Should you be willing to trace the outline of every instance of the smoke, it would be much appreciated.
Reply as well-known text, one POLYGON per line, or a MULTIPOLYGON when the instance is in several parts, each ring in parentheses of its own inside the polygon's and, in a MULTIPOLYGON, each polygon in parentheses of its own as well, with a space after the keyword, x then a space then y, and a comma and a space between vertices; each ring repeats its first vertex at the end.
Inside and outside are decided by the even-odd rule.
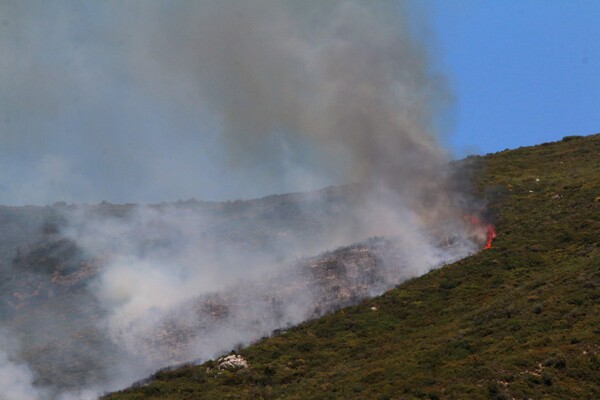
MULTIPOLYGON (((136 30, 144 32, 133 45, 132 63, 147 65, 137 77, 146 93, 164 93, 169 90, 163 80, 156 81, 149 78, 172 72, 184 84, 190 84, 202 93, 203 106, 217 116, 228 163, 238 169, 264 163, 271 169, 270 180, 285 182, 293 179, 294 167, 285 163, 303 157, 300 163, 310 174, 337 178, 341 181, 383 180, 408 194, 419 190, 418 186, 436 179, 445 157, 436 142, 433 122, 439 110, 449 99, 443 79, 432 72, 426 51, 411 33, 404 6, 395 2, 369 2, 347 1, 297 3, 289 2, 255 1, 251 2, 207 3, 168 8, 169 18, 152 21, 159 12, 147 10, 149 16, 137 19, 136 30)), ((155 3, 156 9, 165 10, 155 3)))
MULTIPOLYGON (((78 243, 89 254, 108 254, 101 271, 88 287, 91 293, 105 309, 96 328, 118 348, 117 365, 129 364, 129 383, 161 367, 193 360, 205 360, 269 334, 275 329, 290 326, 367 297, 379 294, 398 283, 475 251, 473 240, 459 230, 452 239, 452 245, 440 246, 440 238, 425 230, 418 218, 402 207, 399 212, 381 208, 385 205, 378 201, 376 210, 361 202, 352 203, 343 212, 319 211, 328 207, 329 200, 322 192, 305 198, 282 199, 281 205, 299 214, 294 218, 282 221, 263 221, 261 213, 265 200, 239 204, 220 215, 207 215, 203 205, 136 207, 125 217, 87 210, 79 215, 70 215, 65 235, 78 243), (304 254, 316 254, 341 244, 364 240, 373 232, 384 232, 393 235, 390 243, 380 241, 308 259, 294 257, 304 254), (311 222, 318 225, 309 230, 304 227, 311 222), (260 241, 252 234, 263 234, 260 241), (344 222, 333 224, 340 217, 344 222), (240 220, 249 220, 247 227, 240 220)), ((106 386, 114 388, 115 382, 108 381, 106 386)))
POLYGON ((462 217, 474 203, 462 193, 437 138, 438 116, 451 99, 443 78, 435 72, 426 43, 419 39, 407 3, 346 0, 320 2, 253 0, 236 2, 109 1, 84 4, 4 1, 0 6, 3 17, 0 51, 12 55, 0 64, 1 155, 10 168, 0 169, 0 185, 6 202, 98 201, 100 197, 118 201, 161 201, 176 197, 239 197, 320 187, 330 183, 353 183, 314 192, 224 203, 190 201, 149 206, 116 205, 80 206, 57 205, 44 211, 52 222, 36 242, 25 242, 8 271, 22 275, 12 283, 16 294, 2 293, 3 309, 18 315, 24 309, 38 310, 29 318, 2 317, 14 324, 21 350, 12 353, 0 352, 0 379, 16 383, 9 387, 17 398, 85 398, 129 384, 166 365, 214 357, 231 348, 388 289, 405 280, 474 252, 480 244, 479 227, 471 227, 462 217), (363 243, 311 258, 306 257, 355 243, 363 243))
POLYGON ((419 40, 407 4, 393 1, 365 2, 354 1, 306 2, 257 0, 245 2, 123 2, 109 1, 74 6, 71 2, 7 1, 1 2, 0 51, 4 56, 0 68, 0 183, 2 204, 46 204, 61 200, 72 202, 96 202, 103 199, 115 202, 157 202, 179 198, 228 199, 319 188, 329 184, 361 180, 374 176, 392 178, 409 188, 415 173, 428 179, 444 157, 436 145, 434 120, 450 99, 443 78, 432 69, 427 48, 419 40))
POLYGON ((35 400, 39 398, 43 395, 42 391, 33 387, 33 374, 27 365, 15 361, 7 352, 7 350, 16 348, 14 342, 9 344, 9 337, 6 337, 6 332, 0 332, 0 386, 1 388, 0 399, 5 400, 35 400))
POLYGON ((88 207, 53 207, 45 222, 46 237, 20 251, 10 272, 19 274, 1 300, 10 299, 13 318, 3 317, 23 344, 2 365, 3 370, 20 376, 21 387, 37 399, 93 398, 104 391, 122 388, 168 365, 213 358, 238 346, 271 334, 275 329, 287 327, 381 293, 399 283, 472 253, 480 243, 461 225, 450 235, 429 230, 416 213, 400 205, 353 194, 351 186, 304 194, 278 196, 245 202, 221 203, 192 202, 151 206, 120 206, 108 204, 88 207), (364 243, 324 253, 327 249, 358 242, 364 243), (367 239, 375 233, 386 234, 389 239, 367 239), (28 272, 41 264, 46 271, 28 272), (311 254, 319 254, 311 258, 299 258, 311 254))

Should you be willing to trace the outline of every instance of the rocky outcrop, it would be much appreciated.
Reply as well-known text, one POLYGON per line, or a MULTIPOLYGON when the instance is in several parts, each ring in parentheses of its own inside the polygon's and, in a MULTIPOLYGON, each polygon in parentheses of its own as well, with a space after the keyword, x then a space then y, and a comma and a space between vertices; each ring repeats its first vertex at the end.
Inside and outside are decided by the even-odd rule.
POLYGON ((223 370, 234 370, 248 368, 249 366, 248 362, 240 355, 233 354, 218 359, 218 369, 223 370))

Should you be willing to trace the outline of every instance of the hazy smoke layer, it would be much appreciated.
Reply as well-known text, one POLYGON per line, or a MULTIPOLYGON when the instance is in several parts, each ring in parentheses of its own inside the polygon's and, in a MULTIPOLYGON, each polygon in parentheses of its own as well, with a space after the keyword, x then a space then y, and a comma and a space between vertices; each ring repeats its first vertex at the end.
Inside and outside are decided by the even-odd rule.
POLYGON ((382 180, 409 195, 418 196, 422 186, 438 180, 442 158, 432 131, 435 111, 446 100, 443 81, 431 73, 424 49, 412 38, 402 5, 395 2, 373 2, 343 1, 324 2, 258 1, 245 2, 211 2, 166 8, 157 3, 134 22, 135 30, 142 33, 133 42, 130 62, 144 66, 135 77, 139 85, 150 94, 160 93, 162 102, 171 97, 163 95, 174 87, 152 77, 173 74, 182 86, 189 84, 201 93, 202 105, 211 114, 215 113, 226 149, 225 159, 234 167, 246 168, 265 163, 269 166, 268 180, 304 186, 303 180, 321 176, 347 181, 370 179, 382 180))
POLYGON ((447 101, 443 80, 431 71, 425 50, 411 37, 404 3, 345 1, 210 1, 194 2, 142 1, 109 1, 74 4, 69 1, 5 0, 0 3, 0 156, 0 204, 48 204, 55 201, 94 202, 104 199, 113 202, 157 202, 179 198, 228 199, 310 189, 367 177, 384 171, 399 181, 416 173, 430 175, 430 162, 439 157, 431 127, 435 111, 447 101))
POLYGON ((18 251, 2 248, 1 271, 17 275, 0 304, 20 350, 0 350, 0 382, 14 382, 3 398, 80 398, 125 385, 166 364, 210 357, 271 332, 381 292, 404 280, 477 250, 482 232, 462 219, 470 202, 459 194, 435 135, 435 117, 448 98, 443 80, 431 71, 426 50, 411 31, 406 9, 398 2, 255 0, 186 2, 147 1, 80 3, 2 1, 3 29, 10 39, 0 39, 0 50, 14 56, 0 64, 0 107, 2 130, 0 154, 12 167, 0 171, 0 186, 8 202, 97 199, 99 195, 118 200, 162 200, 174 197, 247 195, 349 182, 354 185, 305 194, 272 197, 250 202, 165 204, 157 206, 57 206, 46 210, 35 240, 23 240, 18 251), (373 236, 386 236, 390 241, 377 240, 312 259, 296 259, 361 241, 373 236), (37 310, 31 317, 19 318, 21 309, 37 310), (23 179, 13 179, 20 167, 23 179))

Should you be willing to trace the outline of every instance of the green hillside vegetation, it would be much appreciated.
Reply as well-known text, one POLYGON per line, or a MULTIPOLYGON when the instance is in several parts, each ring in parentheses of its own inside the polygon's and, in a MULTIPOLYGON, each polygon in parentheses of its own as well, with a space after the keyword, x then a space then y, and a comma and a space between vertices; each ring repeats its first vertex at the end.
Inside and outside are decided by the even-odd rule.
POLYGON ((498 235, 492 248, 404 283, 381 296, 308 322, 237 351, 250 363, 250 368, 233 371, 217 370, 215 361, 160 371, 147 381, 123 392, 107 395, 106 399, 355 399, 599 399, 600 393, 600 134, 586 137, 565 137, 562 141, 470 158, 476 166, 475 188, 488 199, 498 235))

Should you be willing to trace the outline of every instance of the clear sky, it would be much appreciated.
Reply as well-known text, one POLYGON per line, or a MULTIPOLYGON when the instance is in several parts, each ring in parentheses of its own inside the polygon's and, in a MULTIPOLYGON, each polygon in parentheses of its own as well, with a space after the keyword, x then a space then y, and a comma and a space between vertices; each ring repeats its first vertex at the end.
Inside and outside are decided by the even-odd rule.
MULTIPOLYGON (((399 33, 398 54, 385 47, 396 26, 414 22, 437 72, 445 77, 448 89, 441 97, 453 99, 443 119, 443 142, 455 158, 562 139, 566 135, 600 133, 600 1, 541 1, 409 0, 409 16, 375 10, 372 19, 331 13, 332 2, 311 1, 199 2, 142 1, 0 0, 0 204, 46 204, 61 200, 72 202, 152 202, 191 198, 215 200, 257 197, 273 193, 312 189, 345 181, 343 177, 319 173, 332 166, 346 169, 333 157, 318 157, 312 137, 290 135, 254 137, 222 134, 224 120, 234 121, 229 127, 267 131, 285 121, 284 130, 304 126, 313 102, 319 108, 323 88, 337 84, 339 73, 322 81, 312 75, 315 59, 325 65, 330 59, 346 70, 349 83, 356 77, 386 89, 372 72, 395 70, 409 93, 406 76, 415 80, 413 106, 429 96, 426 85, 439 86, 420 75, 420 49, 412 49, 399 33), (321 42, 343 40, 346 35, 350 57, 340 62, 333 53, 316 57, 321 42), (221 12, 216 4, 243 5, 247 19, 221 12), (245 152, 255 152, 254 164, 236 164, 235 159, 245 152), (279 14, 281 3, 290 9, 292 24, 279 14), (251 61, 237 72, 239 60, 251 61), (232 36, 228 27, 241 28, 232 36), (222 49, 234 49, 234 58, 222 49), (229 151, 233 141, 238 153, 229 151), (275 33, 265 35, 264 26, 275 33)), ((344 1, 359 7, 374 2, 344 1)), ((315 118, 315 123, 328 123, 328 118, 315 118)))
POLYGON ((454 123, 451 129, 450 143, 456 154, 493 152, 505 149, 557 140, 567 135, 600 133, 600 1, 529 0, 509 1, 493 1, 457 0, 453 1, 430 1, 428 5, 431 26, 437 41, 442 64, 451 83, 455 98, 454 123))

